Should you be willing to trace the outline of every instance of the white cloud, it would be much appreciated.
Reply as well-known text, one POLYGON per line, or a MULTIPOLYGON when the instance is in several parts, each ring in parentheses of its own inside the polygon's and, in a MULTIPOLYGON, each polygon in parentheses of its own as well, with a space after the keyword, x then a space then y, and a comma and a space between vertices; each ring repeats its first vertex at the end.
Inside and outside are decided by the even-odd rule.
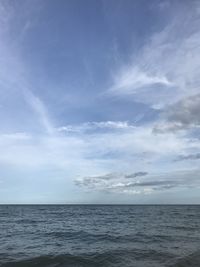
POLYGON ((161 134, 154 134, 151 127, 128 127, 120 131, 112 130, 108 132, 101 131, 101 129, 95 131, 95 133, 91 132, 82 132, 78 134, 75 132, 66 132, 57 133, 55 132, 51 135, 35 135, 28 133, 0 134, 0 148, 1 152, 0 159, 0 164, 4 164, 18 168, 38 169, 43 168, 59 168, 66 171, 72 178, 76 175, 91 175, 97 172, 135 172, 138 176, 149 171, 161 170, 169 168, 182 168, 181 162, 173 162, 175 158, 182 154, 197 153, 200 146, 198 140, 185 137, 180 133, 179 135, 168 132, 161 134), (163 160, 165 164, 163 167, 163 160))
POLYGON ((187 6, 187 14, 180 11, 185 9, 185 4, 180 3, 179 8, 181 10, 175 12, 171 17, 169 15, 170 20, 163 30, 152 35, 134 58, 134 60, 126 66, 121 67, 114 73, 113 84, 108 91, 109 94, 131 97, 132 94, 132 99, 155 106, 163 107, 179 100, 183 97, 190 96, 199 93, 200 83, 200 63, 199 59, 200 49, 200 31, 199 27, 200 21, 200 15, 198 11, 198 2, 187 6))
POLYGON ((136 93, 143 88, 157 85, 164 86, 169 86, 167 87, 173 86, 173 82, 172 84, 165 76, 161 76, 150 74, 152 73, 147 73, 135 67, 130 67, 126 69, 121 71, 120 75, 118 75, 113 79, 115 79, 114 84, 110 89, 110 93, 114 94, 125 95, 135 94, 136 93))
POLYGON ((133 129, 135 128, 134 124, 132 124, 127 121, 101 121, 99 122, 88 122, 76 125, 68 125, 60 127, 56 130, 59 132, 73 133, 82 133, 88 131, 93 131, 102 129, 105 130, 122 130, 133 129))

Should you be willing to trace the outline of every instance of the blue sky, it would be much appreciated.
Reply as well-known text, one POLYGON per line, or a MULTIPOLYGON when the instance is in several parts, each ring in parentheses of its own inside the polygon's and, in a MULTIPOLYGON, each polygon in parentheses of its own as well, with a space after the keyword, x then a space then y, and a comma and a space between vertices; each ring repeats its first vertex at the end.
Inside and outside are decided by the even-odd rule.
POLYGON ((200 63, 199 59, 200 49, 200 1, 177 1, 117 0, 113 1, 89 0, 58 0, 34 0, 2 0, 0 4, 0 161, 0 203, 162 203, 200 203, 200 170, 199 166, 200 152, 199 128, 200 124, 200 63))

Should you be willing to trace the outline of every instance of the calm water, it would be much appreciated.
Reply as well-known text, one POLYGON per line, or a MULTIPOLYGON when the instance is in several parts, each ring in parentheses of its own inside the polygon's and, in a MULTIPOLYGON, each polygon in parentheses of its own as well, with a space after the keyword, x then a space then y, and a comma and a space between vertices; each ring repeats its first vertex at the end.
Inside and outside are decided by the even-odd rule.
POLYGON ((107 267, 117 266, 124 267, 140 267, 185 266, 189 267, 200 266, 200 206, 66 206, 0 206, 0 266, 41 266, 48 267, 65 266, 84 267, 89 266, 100 267, 98 266, 107 267))

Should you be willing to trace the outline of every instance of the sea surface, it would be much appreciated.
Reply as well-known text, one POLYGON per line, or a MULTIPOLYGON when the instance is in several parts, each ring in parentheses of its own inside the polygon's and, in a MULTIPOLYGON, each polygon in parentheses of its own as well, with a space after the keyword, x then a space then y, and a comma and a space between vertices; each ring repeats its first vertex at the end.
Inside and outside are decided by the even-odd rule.
POLYGON ((132 205, 128 206, 91 205, 19 205, 2 205, 0 208, 0 266, 9 267, 27 267, 31 266, 44 267, 62 267, 66 266, 79 267, 159 267, 165 266, 182 267, 200 267, 200 206, 154 206, 132 205))

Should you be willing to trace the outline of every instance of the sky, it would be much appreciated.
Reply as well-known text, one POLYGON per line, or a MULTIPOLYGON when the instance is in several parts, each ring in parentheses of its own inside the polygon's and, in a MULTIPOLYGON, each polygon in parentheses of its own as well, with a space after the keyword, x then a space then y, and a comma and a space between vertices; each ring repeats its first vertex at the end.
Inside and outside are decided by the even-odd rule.
POLYGON ((0 203, 49 204, 69 204, 73 203, 108 204, 200 204, 200 33, 200 2, 193 0, 108 0, 47 0, 0 0, 0 203))

